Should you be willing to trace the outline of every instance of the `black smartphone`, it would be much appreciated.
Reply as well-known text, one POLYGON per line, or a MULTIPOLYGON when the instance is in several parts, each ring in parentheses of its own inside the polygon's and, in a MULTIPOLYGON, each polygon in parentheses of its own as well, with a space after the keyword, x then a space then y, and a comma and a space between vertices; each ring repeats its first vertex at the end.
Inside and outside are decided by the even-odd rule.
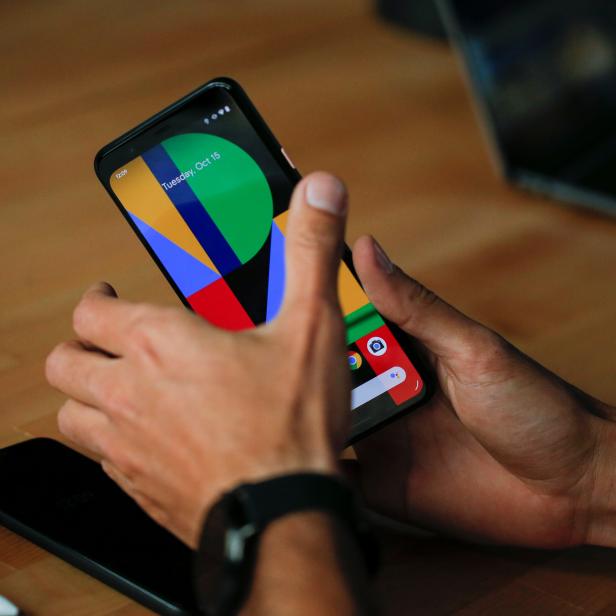
POLYGON ((176 616, 199 613, 193 591, 193 552, 166 530, 153 521, 105 474, 97 463, 54 440, 38 438, 0 449, 0 523, 160 614, 176 616))
MULTIPOLYGON (((240 86, 229 78, 218 78, 209 82, 104 147, 94 159, 97 176, 185 305, 213 324, 232 331, 250 328, 275 318, 282 304, 285 282, 285 228, 290 195, 301 176, 240 86)), ((426 400, 429 392, 428 381, 406 336, 383 318, 369 301, 354 272, 348 247, 339 270, 339 295, 347 331, 348 361, 352 376, 352 426, 349 444, 426 400)))

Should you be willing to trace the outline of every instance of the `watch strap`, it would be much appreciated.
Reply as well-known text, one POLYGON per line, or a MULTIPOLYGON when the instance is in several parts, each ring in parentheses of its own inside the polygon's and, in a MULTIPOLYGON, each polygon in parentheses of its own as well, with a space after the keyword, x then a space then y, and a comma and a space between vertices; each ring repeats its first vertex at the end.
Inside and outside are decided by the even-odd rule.
POLYGON ((298 473, 271 478, 262 482, 241 484, 235 491, 237 497, 244 507, 247 517, 260 533, 270 522, 286 515, 302 511, 320 511, 333 514, 353 528, 357 523, 357 508, 353 492, 345 482, 331 475, 315 473, 298 473))

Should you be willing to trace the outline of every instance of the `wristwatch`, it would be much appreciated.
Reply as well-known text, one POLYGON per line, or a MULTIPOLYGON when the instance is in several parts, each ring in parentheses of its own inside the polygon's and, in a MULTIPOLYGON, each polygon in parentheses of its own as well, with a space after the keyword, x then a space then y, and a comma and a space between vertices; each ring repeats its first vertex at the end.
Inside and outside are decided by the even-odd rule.
POLYGON ((260 536, 269 523, 285 515, 302 511, 319 511, 331 514, 341 522, 357 540, 369 573, 373 573, 376 567, 376 545, 366 523, 362 520, 352 490, 345 482, 334 476, 316 473, 296 473, 282 476, 256 483, 244 483, 222 496, 211 508, 204 525, 195 560, 195 578, 197 603, 207 616, 228 616, 238 613, 250 591, 256 562, 260 536))

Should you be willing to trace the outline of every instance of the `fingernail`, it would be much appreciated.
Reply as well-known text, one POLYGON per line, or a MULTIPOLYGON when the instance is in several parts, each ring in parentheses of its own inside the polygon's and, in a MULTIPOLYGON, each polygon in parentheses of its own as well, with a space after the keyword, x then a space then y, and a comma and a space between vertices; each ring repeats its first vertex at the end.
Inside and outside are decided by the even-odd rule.
POLYGON ((85 294, 91 293, 93 292, 102 293, 110 296, 117 297, 117 294, 114 288, 107 282, 102 281, 96 283, 92 285, 86 290, 85 294))
POLYGON ((373 238, 375 253, 377 262, 381 269, 387 274, 393 273, 394 269, 394 265, 378 242, 373 238))
POLYGON ((337 216, 341 216, 345 214, 347 207, 347 199, 346 190, 342 182, 333 176, 323 173, 317 173, 309 178, 306 187, 306 201, 311 206, 337 216))

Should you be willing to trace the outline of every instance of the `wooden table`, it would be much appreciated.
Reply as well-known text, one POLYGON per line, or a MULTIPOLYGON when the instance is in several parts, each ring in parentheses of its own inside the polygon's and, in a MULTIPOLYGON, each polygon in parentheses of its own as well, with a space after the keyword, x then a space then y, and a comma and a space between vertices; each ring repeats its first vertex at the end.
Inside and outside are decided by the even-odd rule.
MULTIPOLYGON (((345 177, 353 194, 349 239, 370 231, 380 238, 398 262, 461 309, 495 328, 559 374, 606 401, 616 403, 616 223, 612 220, 523 194, 506 187, 494 174, 454 60, 448 48, 377 22, 367 0, 294 0, 158 3, 148 1, 88 3, 71 0, 46 2, 3 2, 2 7, 0 215, 1 294, 0 299, 0 446, 38 435, 57 436, 54 415, 62 400, 43 381, 43 358, 57 341, 70 336, 71 308, 90 281, 110 280, 129 298, 177 304, 177 300, 93 176, 91 159, 102 144, 212 76, 229 73, 243 83, 301 170, 329 169, 345 177)), ((616 552, 591 548, 558 553, 482 549, 437 537, 397 536, 385 532, 385 566, 376 588, 386 614, 616 614, 616 552)), ((132 616, 148 612, 98 582, 4 529, 0 529, 0 591, 33 615, 110 614, 132 616)))

